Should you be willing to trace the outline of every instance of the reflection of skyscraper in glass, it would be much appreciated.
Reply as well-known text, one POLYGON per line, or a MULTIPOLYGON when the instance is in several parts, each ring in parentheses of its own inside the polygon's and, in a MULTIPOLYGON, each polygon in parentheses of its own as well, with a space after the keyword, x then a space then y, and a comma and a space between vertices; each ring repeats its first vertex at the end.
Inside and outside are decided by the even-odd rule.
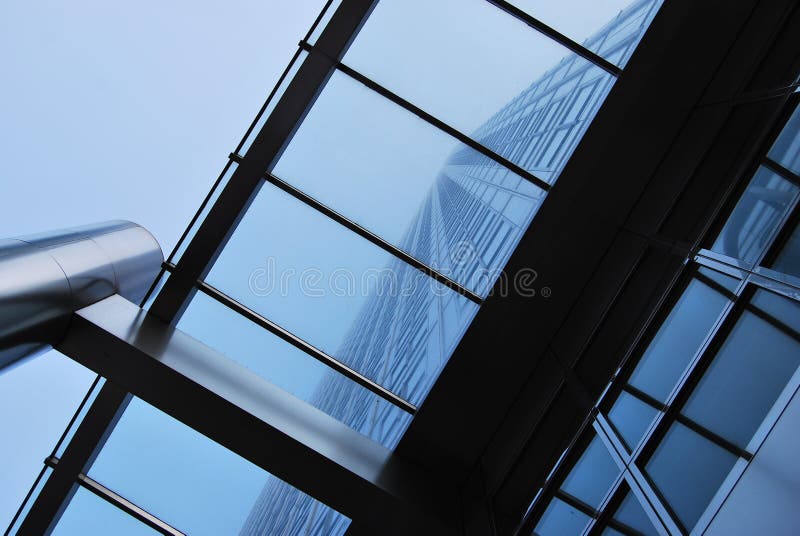
MULTIPOLYGON (((482 294, 490 289, 499 269, 504 265, 543 198, 544 192, 481 154, 462 145, 451 154, 399 246, 421 260, 427 258, 434 269, 482 294)), ((464 317, 474 314, 475 305, 454 292, 432 291, 427 276, 397 258, 385 271, 394 275, 379 280, 336 356, 414 404, 424 398, 459 338, 464 317)), ((473 138, 549 183, 555 182, 615 80, 593 64, 571 53, 470 134, 473 138)), ((317 503, 297 490, 270 480, 264 487, 241 531, 242 535, 344 534, 349 522, 338 513, 317 503)), ((315 406, 385 445, 396 445, 409 421, 408 415, 333 372, 319 383, 315 406)), ((618 65, 625 65, 660 4, 660 0, 637 0, 582 45, 618 65)))

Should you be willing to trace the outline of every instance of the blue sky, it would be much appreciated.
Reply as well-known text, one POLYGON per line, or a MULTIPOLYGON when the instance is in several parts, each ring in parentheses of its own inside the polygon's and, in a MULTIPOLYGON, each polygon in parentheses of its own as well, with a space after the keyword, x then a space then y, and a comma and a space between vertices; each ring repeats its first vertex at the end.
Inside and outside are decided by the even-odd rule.
MULTIPOLYGON (((151 230, 168 254, 277 79, 324 3, 320 0, 233 0, 225 3, 145 0, 134 3, 94 1, 6 0, 0 4, 0 126, 0 236, 7 237, 116 218, 131 219, 151 230)), ((0 421, 5 431, 0 445, 0 526, 7 524, 94 375, 57 354, 49 354, 0 375, 0 421)))

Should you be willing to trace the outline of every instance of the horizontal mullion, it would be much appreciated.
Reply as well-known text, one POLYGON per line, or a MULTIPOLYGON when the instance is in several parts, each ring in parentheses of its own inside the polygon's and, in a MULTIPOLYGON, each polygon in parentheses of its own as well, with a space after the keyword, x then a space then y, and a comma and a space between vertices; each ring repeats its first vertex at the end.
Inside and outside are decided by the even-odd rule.
POLYGON ((545 191, 549 191, 551 185, 533 174, 460 131, 418 107, 381 85, 341 62, 330 58, 316 47, 302 40, 299 45, 310 53, 315 52, 327 58, 338 70, 425 121, 455 138, 459 141, 504 167, 512 171, 545 191))
POLYGON ((487 1, 530 26, 541 33, 554 40, 566 48, 601 68, 614 76, 620 76, 622 73, 622 69, 595 53, 591 51, 555 29, 533 17, 526 12, 504 0, 487 0, 487 1))
POLYGON ((768 157, 765 157, 763 165, 783 178, 795 185, 800 186, 800 176, 790 170, 777 162, 768 157))
MULTIPOLYGON (((77 476, 77 481, 79 485, 93 493, 97 496, 142 522, 155 530, 166 536, 185 536, 185 534, 149 512, 86 475, 82 473, 77 476)), ((45 465, 54 469, 58 466, 59 458, 52 456, 45 460, 45 465)))
POLYGON ((200 291, 253 322, 327 366, 409 414, 414 415, 417 410, 416 406, 319 349, 276 324, 217 289, 207 283, 198 281, 196 286, 200 291))
POLYGON ((403 251, 376 235, 282 180, 268 173, 265 180, 298 200, 311 207, 377 246, 405 262, 445 286, 464 296, 479 305, 483 302, 480 296, 447 277, 416 258, 403 251))
POLYGON ((676 413, 675 420, 711 442, 737 456, 743 458, 748 461, 752 460, 753 454, 703 426, 681 413, 676 413))

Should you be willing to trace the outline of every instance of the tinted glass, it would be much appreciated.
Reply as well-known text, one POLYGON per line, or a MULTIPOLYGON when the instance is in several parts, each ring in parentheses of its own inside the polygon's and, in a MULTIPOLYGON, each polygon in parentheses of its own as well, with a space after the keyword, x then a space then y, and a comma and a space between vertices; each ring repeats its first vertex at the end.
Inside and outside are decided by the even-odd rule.
POLYGON ((453 138, 341 73, 334 73, 274 168, 272 173, 475 292, 485 295, 542 201, 544 191, 457 141, 453 138))
POLYGON ((621 66, 625 64, 647 28, 661 3, 661 0, 570 0, 555 2, 544 0, 513 0, 509 2, 592 51, 621 66))
POLYGON ((208 276, 209 283, 288 330, 410 401, 417 403, 424 397, 477 309, 476 304, 437 283, 425 274, 400 261, 318 212, 302 204, 268 183, 258 194, 208 276))
POLYGON ((732 277, 715 270, 710 269, 704 266, 702 266, 697 269, 699 274, 707 277, 732 293, 736 291, 740 283, 740 279, 732 277))
POLYGON ((648 346, 638 365, 631 376, 629 383, 661 401, 665 401, 681 375, 700 347, 728 301, 723 295, 697 280, 692 280, 648 346))
POLYGON ((658 412, 655 408, 623 390, 608 413, 608 418, 623 439, 629 450, 633 450, 637 445, 656 416, 658 412))
POLYGON ((583 530, 590 520, 589 516, 576 509, 564 502, 556 498, 553 498, 538 523, 533 533, 538 536, 576 536, 582 534, 583 530))
POLYGON ((600 439, 595 437, 589 444, 584 452, 563 482, 561 488, 565 492, 581 500, 596 509, 601 503, 620 471, 600 439))
POLYGON ((646 466, 647 472, 673 509, 684 526, 691 530, 698 520, 735 463, 737 458, 732 454, 680 424, 676 423, 671 428, 646 466))
MULTIPOLYGON (((273 528, 280 526, 289 530, 312 522, 307 518, 311 515, 334 519, 341 517, 338 513, 291 488, 249 462, 138 399, 134 399, 128 406, 90 470, 89 476, 185 533, 196 535, 236 534, 250 526, 259 519, 270 520, 273 528), (296 497, 288 515, 277 508, 285 498, 296 497), (260 498, 270 486, 277 488, 266 501, 260 498)), ((267 530, 260 533, 275 533, 267 530)))
POLYGON ((800 278, 800 226, 796 226, 773 265, 772 268, 777 271, 800 278))
POLYGON ((796 108, 794 112, 774 144, 769 153, 769 157, 795 173, 800 174, 800 108, 796 108))
POLYGON ((51 534, 55 536, 102 536, 110 534, 117 536, 156 536, 161 533, 153 529, 86 489, 79 487, 74 494, 65 510, 51 534))
POLYGON ((394 447, 411 419, 410 415, 331 369, 325 365, 206 295, 198 292, 193 298, 178 324, 179 328, 278 386, 390 448, 394 447))
POLYGON ((795 201, 800 189, 764 167, 758 170, 732 212, 711 249, 716 252, 738 259, 749 265, 755 264, 770 245, 774 237, 795 201))
POLYGON ((747 445, 800 363, 800 343, 753 314, 746 311, 739 320, 684 408, 683 412, 692 419, 743 448, 747 445))
POLYGON ((632 493, 628 492, 613 517, 617 521, 647 536, 656 536, 659 534, 651 522, 640 503, 632 493))
POLYGON ((795 331, 800 333, 800 304, 799 302, 771 292, 763 290, 757 290, 751 300, 751 304, 795 331))
POLYGON ((344 62, 409 101, 547 181, 553 182, 611 87, 614 77, 484 0, 380 0, 344 58, 344 62), (531 52, 526 54, 508 53, 515 50, 531 52))

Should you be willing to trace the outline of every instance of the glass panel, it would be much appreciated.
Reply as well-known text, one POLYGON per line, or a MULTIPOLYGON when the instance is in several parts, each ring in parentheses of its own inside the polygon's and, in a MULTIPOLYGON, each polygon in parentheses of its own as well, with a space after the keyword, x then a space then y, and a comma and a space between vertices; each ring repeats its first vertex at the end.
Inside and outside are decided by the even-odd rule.
POLYGON ((682 413, 744 449, 800 363, 800 343, 750 312, 744 312, 685 406, 682 413))
MULTIPOLYGON (((179 242, 174 253, 169 261, 176 265, 181 258, 189 244, 196 234, 198 229, 205 219, 213 206, 228 183, 237 166, 235 162, 229 161, 223 173, 221 178, 213 187, 208 201, 202 206, 197 218, 191 226, 186 236, 179 242)), ((153 298, 151 297, 150 303, 145 308, 148 310, 153 298)))
POLYGON ((301 51, 290 65, 283 79, 274 90, 274 94, 268 97, 265 108, 258 117, 253 127, 241 142, 241 145, 237 152, 242 156, 246 156, 248 150, 270 116, 296 74, 309 54, 305 51, 301 51))
POLYGON ((628 492, 613 517, 617 521, 647 536, 658 536, 658 532, 653 525, 639 502, 631 492, 628 492))
POLYGON ((74 494, 65 510, 51 534, 55 536, 98 536, 112 534, 116 536, 135 536, 156 535, 160 533, 86 489, 79 487, 74 494))
POLYGON ((606 527, 602 533, 602 536, 626 536, 626 535, 610 527, 606 527))
POLYGON ((770 245, 786 216, 793 205, 800 189, 762 166, 756 173, 725 224, 719 236, 711 248, 714 251, 740 260, 751 266, 758 262, 762 255, 770 245))
POLYGON ((674 423, 646 466, 646 470, 686 528, 691 530, 698 520, 737 460, 735 456, 682 425, 674 423))
POLYGON ((768 291, 758 289, 751 300, 752 304, 794 330, 800 333, 800 304, 796 301, 768 291))
POLYGON ((669 394, 697 352, 728 301, 723 295, 697 280, 692 280, 663 323, 648 347, 630 378, 629 383, 664 403, 669 394))
POLYGON ((722 273, 704 266, 700 266, 698 269, 698 273, 704 275, 732 293, 735 293, 739 285, 741 280, 722 273))
POLYGON ((508 2, 514 5, 592 51, 623 67, 643 35, 661 4, 661 0, 570 0, 555 2, 547 0, 512 0, 508 2))
POLYGON ((800 106, 795 110, 779 136, 776 140, 769 152, 768 156, 786 168, 800 175, 800 106))
POLYGON ((620 472, 618 467, 602 442, 597 436, 593 438, 580 458, 562 483, 561 490, 581 500, 593 508, 597 509, 610 488, 613 482, 620 472))
POLYGON ((344 63, 548 182, 554 181, 614 82, 614 77, 485 0, 380 0, 344 58, 344 63), (529 51, 523 55, 509 51, 529 51))
POLYGON ((630 451, 637 446, 646 431, 655 418, 658 412, 655 408, 623 390, 608 413, 608 419, 619 433, 630 451))
POLYGON ((273 170, 274 174, 461 284, 482 295, 486 294, 542 201, 545 192, 472 150, 459 144, 456 140, 344 75, 335 72, 273 170))
POLYGON ((437 283, 421 272, 398 260, 325 216, 267 183, 256 197, 208 276, 210 284, 413 403, 421 402, 478 308, 476 304, 437 283))
POLYGON ((796 226, 773 265, 772 268, 777 271, 800 278, 800 225, 796 226))
POLYGON ((278 386, 368 436, 390 448, 395 446, 411 419, 410 415, 364 388, 336 372, 310 356, 204 294, 197 292, 193 298, 178 324, 179 328, 278 386))
MULTIPOLYGON (((133 399, 127 408, 89 471, 91 477, 183 532, 194 535, 236 534, 243 530, 247 533, 252 527, 279 526, 288 531, 299 530, 307 521, 311 511, 320 516, 342 517, 338 513, 276 479, 249 462, 138 399, 133 399), (287 497, 299 498, 293 508, 284 512, 280 509, 287 497), (272 502, 262 500, 265 492, 272 498, 272 502)), ((259 534, 273 534, 271 530, 262 530, 259 534)))
POLYGON ((565 536, 580 535, 590 520, 590 517, 557 498, 553 498, 538 523, 534 531, 535 536, 565 536))

